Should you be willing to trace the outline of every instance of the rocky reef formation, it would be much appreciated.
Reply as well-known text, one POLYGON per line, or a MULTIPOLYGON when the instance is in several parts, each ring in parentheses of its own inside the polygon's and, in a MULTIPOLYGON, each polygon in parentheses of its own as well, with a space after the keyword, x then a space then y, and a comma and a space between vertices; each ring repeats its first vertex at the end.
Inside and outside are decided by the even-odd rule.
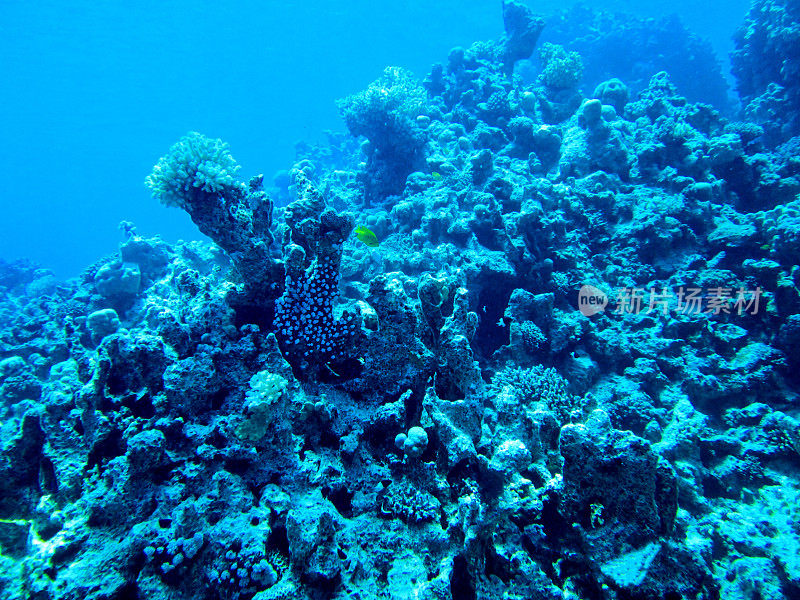
MULTIPOLYGON (((543 21, 514 0, 504 3, 504 36, 455 50, 421 82, 397 67, 340 104, 347 128, 364 143, 333 135, 325 147, 302 146, 294 168, 275 180, 275 204, 259 176, 245 180, 225 143, 190 133, 170 149, 147 180, 155 198, 185 211, 214 243, 165 243, 124 224, 121 248, 66 284, 26 262, 0 263, 0 565, 0 598, 122 600, 137 598, 272 600, 293 598, 564 599, 782 598, 800 595, 800 425, 797 411, 800 364, 800 193, 797 137, 773 144, 769 131, 791 133, 796 112, 775 112, 768 121, 730 120, 709 104, 689 102, 667 72, 657 72, 637 91, 620 75, 584 90, 583 78, 592 63, 569 43, 538 43, 543 21), (529 84, 514 71, 531 55, 542 69, 529 84)), ((759 90, 743 78, 744 103, 759 90)))
POLYGON ((760 0, 753 3, 745 21, 734 36, 736 48, 731 57, 733 72, 737 80, 737 89, 743 102, 748 120, 765 127, 765 141, 772 146, 781 143, 800 133, 800 59, 798 23, 800 19, 800 3, 792 0, 760 0))
POLYGON ((728 86, 719 61, 710 42, 702 36, 689 30, 676 14, 656 19, 600 10, 601 3, 581 3, 569 9, 562 10, 549 20, 542 36, 542 41, 565 45, 583 56, 586 88, 593 88, 603 82, 613 78, 621 79, 636 94, 646 87, 650 77, 661 71, 668 71, 682 95, 692 102, 706 102, 727 113, 732 108, 728 93, 728 86))

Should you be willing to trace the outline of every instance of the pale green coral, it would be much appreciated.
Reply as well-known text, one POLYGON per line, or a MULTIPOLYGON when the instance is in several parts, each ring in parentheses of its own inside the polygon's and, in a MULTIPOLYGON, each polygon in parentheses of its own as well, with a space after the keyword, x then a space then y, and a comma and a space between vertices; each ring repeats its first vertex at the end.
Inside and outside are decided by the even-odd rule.
POLYGON ((288 383, 286 379, 278 375, 265 370, 259 372, 252 376, 249 383, 250 387, 246 394, 246 399, 248 403, 255 402, 255 401, 272 403, 277 401, 286 389, 288 383))
POLYGON ((284 395, 288 384, 287 380, 281 376, 265 370, 259 372, 252 376, 249 383, 250 387, 246 393, 246 399, 245 408, 249 416, 237 426, 236 434, 242 439, 256 441, 264 437, 268 427, 273 418, 275 407, 284 395))
POLYGON ((160 158, 153 171, 146 179, 145 183, 155 197, 168 206, 177 206, 185 208, 190 203, 196 191, 201 190, 210 194, 225 195, 244 186, 237 177, 240 167, 230 153, 228 144, 219 139, 212 139, 196 132, 190 132, 171 147, 167 155, 160 158))

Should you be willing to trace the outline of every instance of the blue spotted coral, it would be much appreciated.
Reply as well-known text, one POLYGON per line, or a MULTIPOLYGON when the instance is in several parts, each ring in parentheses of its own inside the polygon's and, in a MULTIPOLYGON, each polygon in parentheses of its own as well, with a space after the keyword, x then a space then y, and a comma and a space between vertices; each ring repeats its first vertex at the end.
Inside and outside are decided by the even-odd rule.
POLYGON ((321 364, 341 358, 346 348, 354 338, 360 326, 354 315, 346 311, 339 319, 334 314, 334 303, 338 297, 339 273, 337 261, 333 257, 325 256, 318 259, 304 271, 295 275, 287 273, 285 292, 276 302, 274 325, 284 353, 296 363, 300 361, 321 364))

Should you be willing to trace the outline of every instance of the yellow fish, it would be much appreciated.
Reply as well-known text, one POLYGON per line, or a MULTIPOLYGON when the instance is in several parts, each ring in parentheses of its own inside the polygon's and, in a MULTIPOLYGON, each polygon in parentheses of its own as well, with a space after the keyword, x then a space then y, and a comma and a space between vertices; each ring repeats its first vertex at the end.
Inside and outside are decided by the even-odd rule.
POLYGON ((442 175, 438 172, 435 171, 431 173, 431 174, 434 180, 439 181, 443 179, 442 175))
POLYGON ((378 239, 374 232, 367 228, 363 226, 358 226, 355 231, 357 238, 361 241, 366 245, 370 247, 377 247, 379 243, 378 239))

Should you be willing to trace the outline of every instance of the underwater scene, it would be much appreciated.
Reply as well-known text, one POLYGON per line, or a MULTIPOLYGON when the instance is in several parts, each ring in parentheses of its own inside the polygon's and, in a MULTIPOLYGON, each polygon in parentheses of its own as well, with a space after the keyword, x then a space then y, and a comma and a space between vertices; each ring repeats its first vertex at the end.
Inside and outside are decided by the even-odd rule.
POLYGON ((530 0, 363 2, 248 2, 246 11, 221 3, 130 3, 7 2, 0 9, 4 65, 0 302, 0 600, 800 600, 800 0, 688 3, 637 10, 636 2, 540 3, 530 0))

